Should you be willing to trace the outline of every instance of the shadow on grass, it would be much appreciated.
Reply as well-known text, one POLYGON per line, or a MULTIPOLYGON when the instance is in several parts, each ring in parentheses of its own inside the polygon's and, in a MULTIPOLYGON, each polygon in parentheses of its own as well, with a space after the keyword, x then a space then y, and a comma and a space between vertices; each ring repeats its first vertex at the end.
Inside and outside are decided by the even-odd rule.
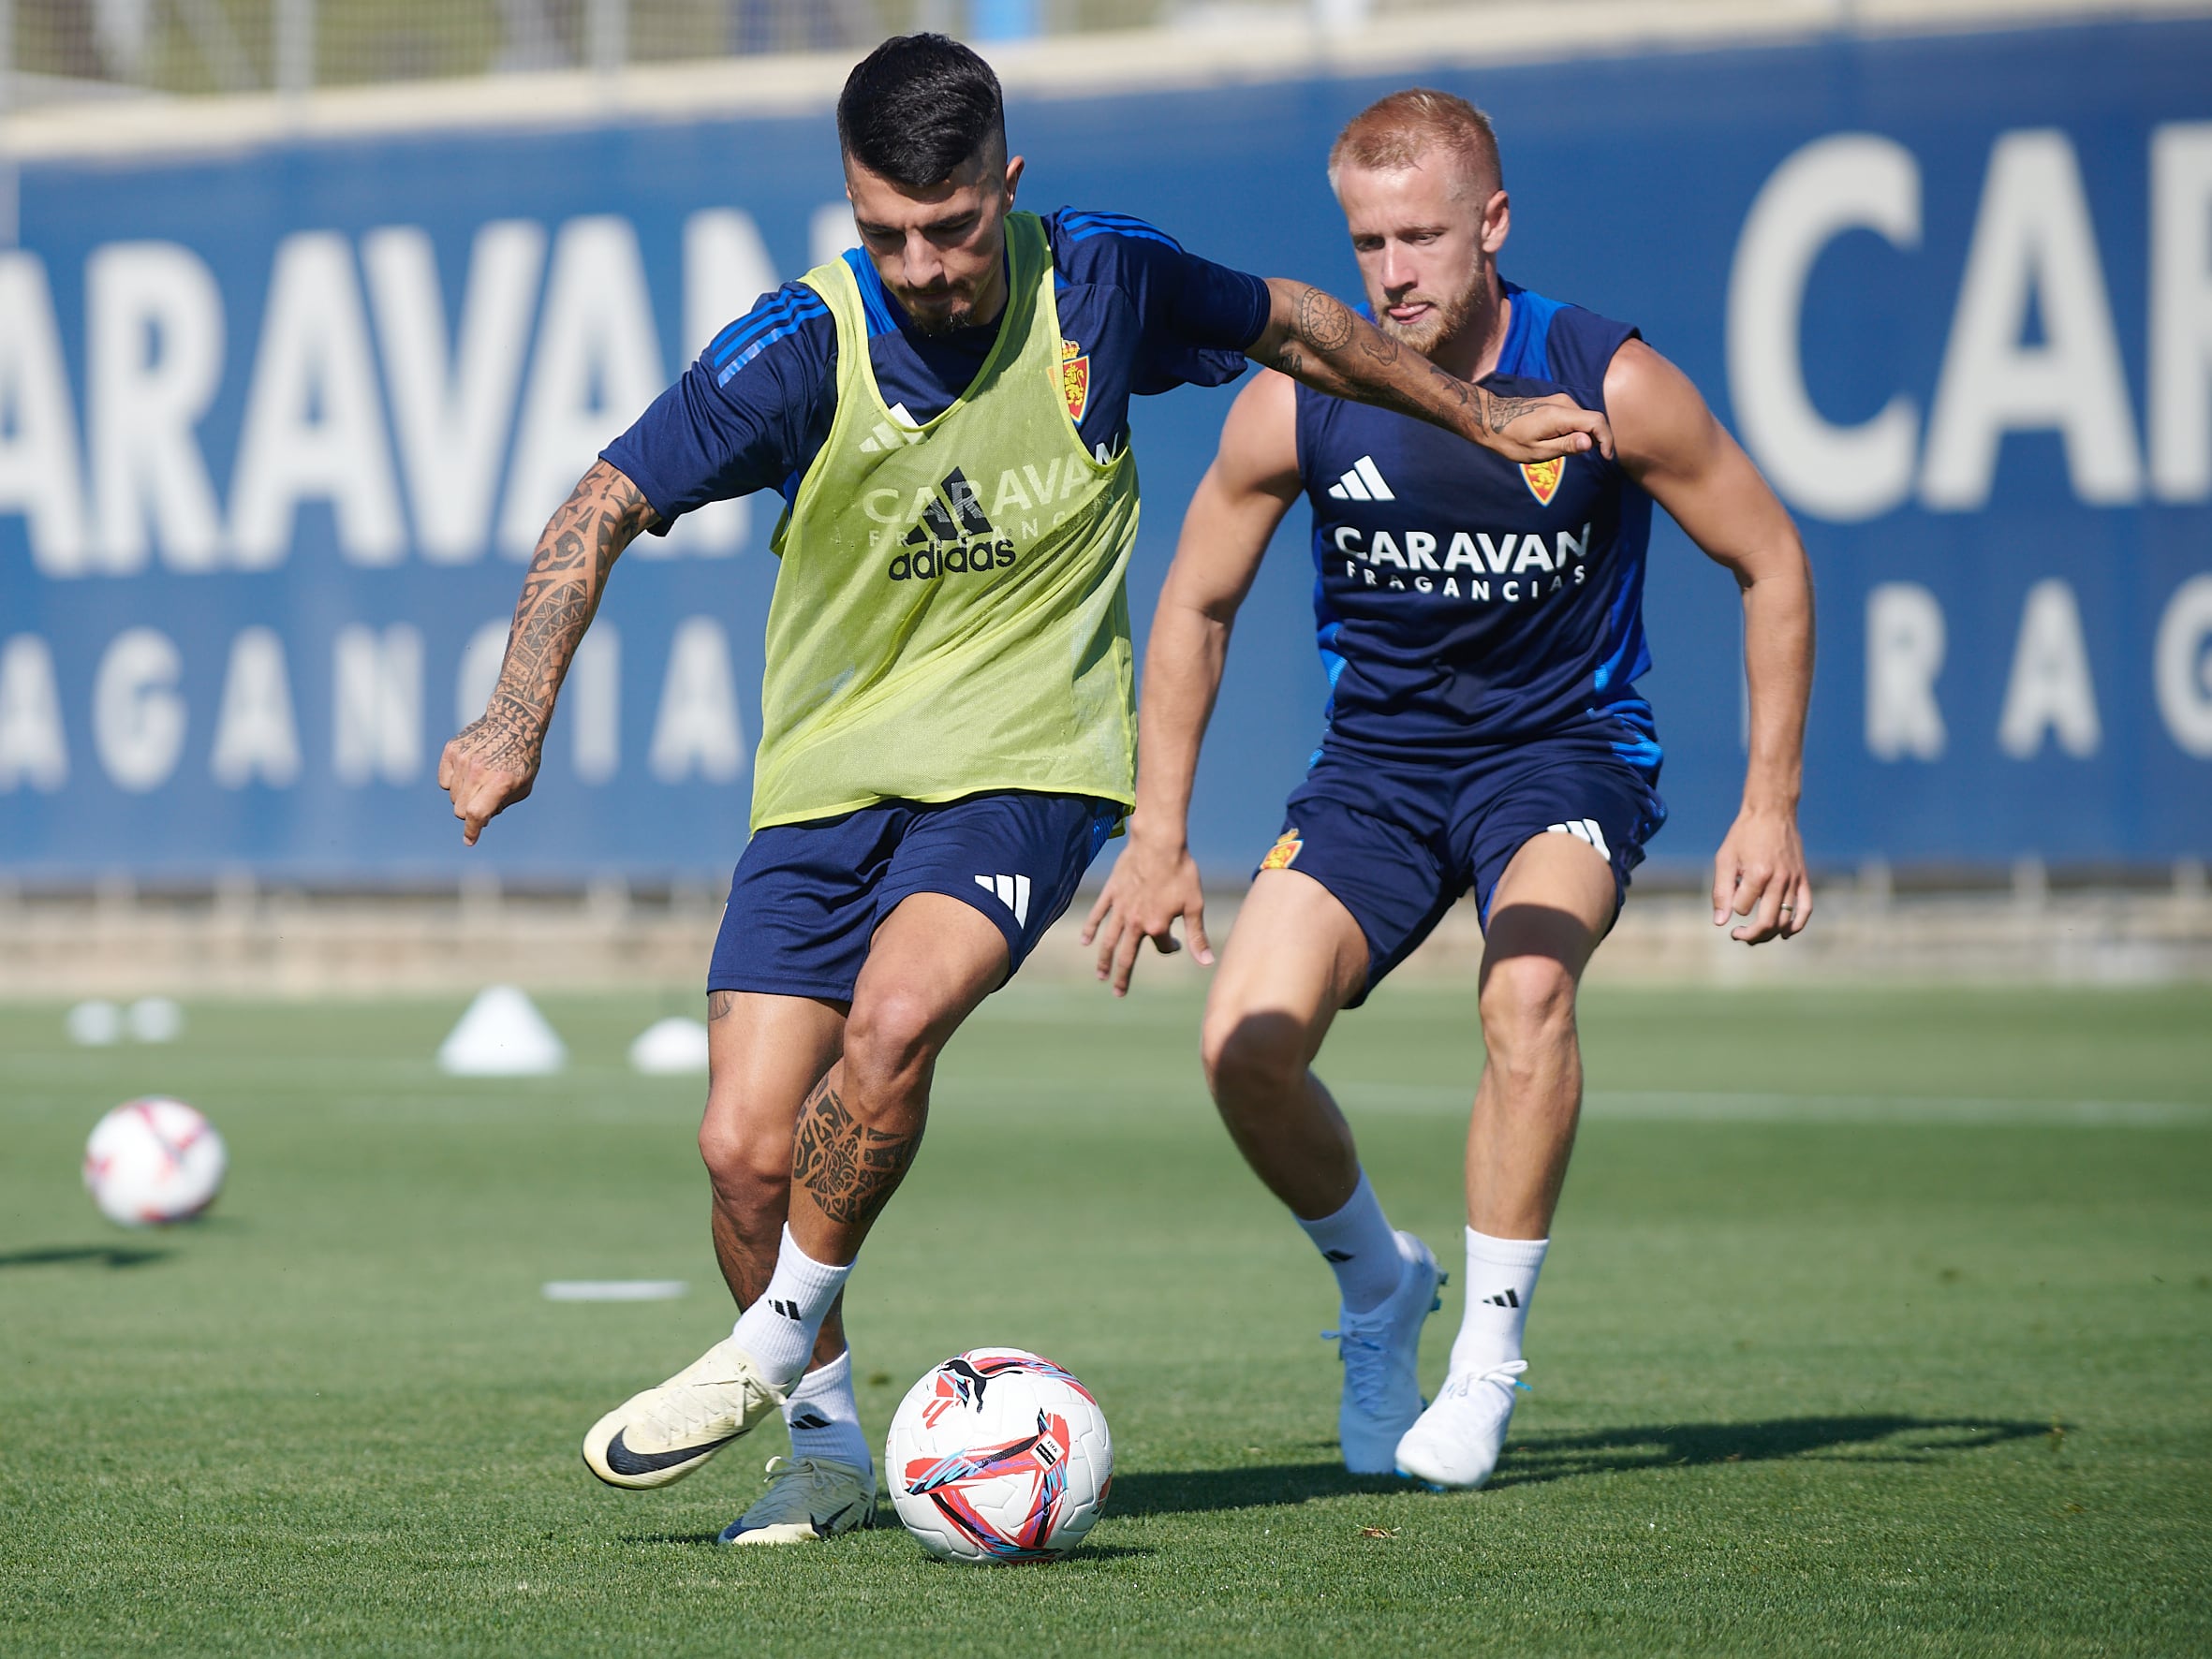
POLYGON ((1895 1414, 1781 1418, 1759 1422, 1658 1424, 1511 1439, 1491 1488, 1538 1484, 1582 1475, 1723 1463, 1779 1461, 1836 1453, 1852 1461, 1922 1463, 2009 1442, 2048 1435, 2050 1423, 1973 1418, 1924 1418, 1895 1414))
POLYGON ((76 1245, 35 1248, 0 1253, 0 1270, 52 1266, 90 1266, 112 1270, 142 1267, 164 1259, 174 1253, 170 1249, 104 1245, 76 1245))
POLYGON ((1406 1484, 1394 1476, 1352 1475, 1338 1463, 1319 1462, 1299 1464, 1269 1464, 1232 1469, 1164 1472, 1116 1472, 1106 1514, 1118 1518, 1208 1512, 1295 1505, 1318 1498, 1404 1491, 1406 1484))
MULTIPOLYGON (((1761 1422, 1645 1425, 1514 1439, 1510 1444, 1490 1490, 1605 1474, 1793 1459, 1837 1453, 1852 1461, 1924 1462, 2012 1441, 2049 1435, 2052 1425, 2042 1422, 1871 1415, 1851 1417, 1783 1418, 1761 1422)), ((1215 1470, 1119 1473, 1115 1477, 1108 1513, 1119 1517, 1196 1513, 1294 1505, 1320 1498, 1407 1491, 1408 1483, 1392 1476, 1354 1476, 1333 1461, 1215 1470)))
MULTIPOLYGON (((1060 1561, 1015 1564, 1031 1566, 1046 1566, 1090 1562, 1101 1564, 1124 1558, 1149 1556, 1155 1552, 1150 1546, 1108 1544, 1086 1541, 1060 1561)), ((689 1533, 669 1532, 625 1534, 625 1541, 631 1544, 716 1547, 718 1533, 702 1531, 689 1533)), ((897 1534, 901 1525, 887 1505, 874 1524, 873 1532, 897 1534)), ((1117 1516, 1127 1512, 1119 1500, 1120 1485, 1117 1477, 1113 1500, 1108 1506, 1109 1515, 1117 1516)))

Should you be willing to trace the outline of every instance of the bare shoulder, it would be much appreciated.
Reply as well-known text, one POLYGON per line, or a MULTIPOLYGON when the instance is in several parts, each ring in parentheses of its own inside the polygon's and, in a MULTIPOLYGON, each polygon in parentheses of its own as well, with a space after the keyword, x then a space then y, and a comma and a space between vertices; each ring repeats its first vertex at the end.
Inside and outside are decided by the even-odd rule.
POLYGON ((1603 387, 1609 414, 1619 412, 1624 405, 1629 412, 1658 411, 1672 405, 1678 410, 1684 401, 1702 407, 1703 399, 1687 374, 1670 360, 1640 338, 1624 341, 1609 362, 1603 387))
POLYGON ((1697 387, 1683 371, 1641 339, 1630 339, 1617 349, 1608 367, 1603 386, 1607 412, 1624 465, 1678 462, 1710 445, 1718 427, 1697 387))
POLYGON ((1286 480, 1294 488, 1298 475, 1295 382, 1277 371, 1261 370, 1237 396, 1223 427, 1217 466, 1232 485, 1278 492, 1286 480))

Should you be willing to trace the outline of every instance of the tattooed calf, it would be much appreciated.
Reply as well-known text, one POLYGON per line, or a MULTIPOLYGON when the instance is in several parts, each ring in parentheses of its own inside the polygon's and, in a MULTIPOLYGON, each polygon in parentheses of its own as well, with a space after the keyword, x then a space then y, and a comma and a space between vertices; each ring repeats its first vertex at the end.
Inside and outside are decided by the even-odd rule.
POLYGON ((918 1151, 920 1135, 893 1135, 859 1123, 825 1077, 802 1110, 794 1140, 793 1177, 831 1220, 848 1225, 872 1220, 895 1190, 918 1151))

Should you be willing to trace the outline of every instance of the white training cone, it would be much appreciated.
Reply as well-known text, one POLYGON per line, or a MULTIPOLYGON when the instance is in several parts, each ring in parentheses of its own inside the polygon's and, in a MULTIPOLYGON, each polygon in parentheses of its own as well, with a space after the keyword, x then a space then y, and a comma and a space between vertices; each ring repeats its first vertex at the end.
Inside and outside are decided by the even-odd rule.
POLYGON ((66 1020, 67 1035, 72 1042, 81 1046, 109 1046, 118 1042, 122 1036, 123 1014, 115 1004, 102 999, 92 999, 77 1004, 69 1009, 66 1020))
POLYGON ((633 1041, 628 1052, 629 1064, 636 1072, 648 1075, 704 1074, 709 1068, 709 1042, 707 1027, 697 1020, 680 1016, 662 1019, 647 1028, 633 1041))
POLYGON ((516 987, 496 984, 480 991, 438 1050, 439 1068, 450 1075, 485 1077, 541 1075, 558 1072, 566 1063, 565 1046, 526 994, 516 987))
POLYGON ((170 998, 160 996, 148 996, 131 1004, 124 1015, 131 1037, 138 1042, 157 1044, 174 1041, 182 1035, 185 1019, 180 1005, 170 998))

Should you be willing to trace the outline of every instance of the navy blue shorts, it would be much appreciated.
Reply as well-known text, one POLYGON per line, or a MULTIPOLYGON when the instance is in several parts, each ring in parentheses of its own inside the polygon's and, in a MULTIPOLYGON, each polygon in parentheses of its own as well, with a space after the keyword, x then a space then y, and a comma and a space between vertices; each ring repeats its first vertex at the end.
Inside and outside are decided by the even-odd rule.
POLYGON ((1073 796, 998 791, 936 804, 888 800, 829 819, 771 827, 754 833, 738 863, 710 965, 707 989, 849 1000, 876 930, 900 902, 918 892, 939 892, 969 903, 997 925, 1009 944, 1010 976, 1073 898, 1078 882, 1125 813, 1119 804, 1073 796))
POLYGON ((1487 748, 1448 760, 1401 752, 1380 754, 1325 740, 1303 783, 1289 798, 1282 834, 1260 868, 1294 868, 1318 881, 1345 905, 1362 928, 1371 954, 1367 980, 1353 1007, 1425 939, 1462 894, 1473 889, 1485 927, 1495 887, 1520 846, 1546 831, 1571 834, 1605 856, 1614 870, 1617 910, 1645 844, 1664 822, 1667 811, 1656 791, 1659 756, 1648 733, 1611 719, 1581 730, 1487 748))

